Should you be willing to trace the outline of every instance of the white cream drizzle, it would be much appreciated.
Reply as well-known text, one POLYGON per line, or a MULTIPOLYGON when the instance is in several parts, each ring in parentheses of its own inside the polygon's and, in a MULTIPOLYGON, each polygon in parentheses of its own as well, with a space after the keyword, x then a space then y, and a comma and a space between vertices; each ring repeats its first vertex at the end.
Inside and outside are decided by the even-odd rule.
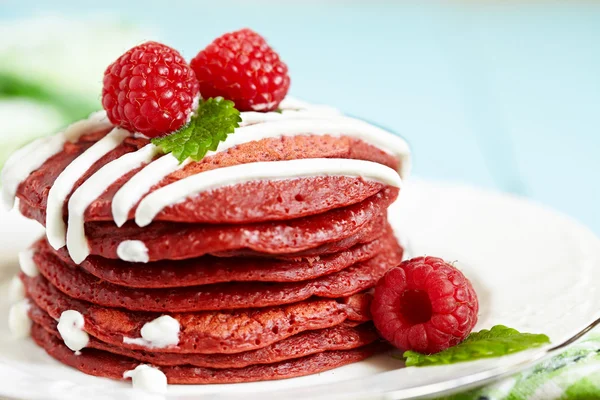
MULTIPOLYGON (((189 196, 218 187, 258 179, 280 179, 320 175, 360 176, 398 186, 401 182, 396 173, 383 165, 361 160, 312 159, 253 163, 207 171, 165 186, 147 196, 151 189, 165 177, 188 164, 190 160, 180 163, 171 153, 153 160, 159 151, 152 143, 135 152, 127 154, 105 165, 78 188, 69 201, 68 229, 63 220, 63 204, 75 184, 96 161, 119 145, 131 133, 116 127, 111 132, 97 142, 78 157, 60 173, 49 193, 46 212, 46 230, 49 243, 56 249, 66 245, 72 258, 79 264, 90 253, 84 230, 84 217, 86 209, 114 182, 132 170, 148 163, 116 192, 111 205, 112 216, 117 226, 122 226, 127 220, 132 209, 140 202, 134 218, 139 226, 147 226, 164 207, 184 200, 189 196)), ((325 135, 354 137, 396 156, 400 160, 399 173, 405 177, 410 166, 410 153, 407 143, 399 137, 363 121, 341 115, 339 111, 329 106, 313 105, 288 97, 280 104, 281 112, 260 113, 256 112, 243 112, 241 126, 209 156, 241 144, 266 138, 303 135, 325 135)), ((8 161, 2 173, 3 188, 2 198, 14 206, 16 189, 24 179, 53 155, 61 151, 66 141, 76 141, 82 134, 112 126, 103 111, 91 115, 88 119, 72 124, 63 133, 36 141, 15 153, 8 161)), ((119 246, 118 254, 122 259, 135 262, 147 262, 147 247, 142 243, 124 242, 119 246)))
POLYGON ((93 113, 86 119, 75 122, 68 127, 63 133, 65 140, 71 142, 76 142, 79 138, 85 134, 110 128, 113 126, 107 116, 106 111, 102 110, 93 113))
POLYGON ((149 365, 141 364, 134 369, 124 372, 123 377, 125 379, 132 378, 132 388, 146 391, 147 392, 162 394, 166 394, 167 390, 167 378, 165 374, 157 368, 149 365))
POLYGON ((323 159, 299 159, 283 161, 263 162, 238 165, 211 170, 184 178, 154 191, 143 199, 136 210, 135 221, 140 227, 147 226, 163 208, 182 201, 191 196, 205 191, 242 182, 265 179, 283 179, 297 177, 324 176, 351 176, 380 181, 390 185, 399 187, 401 183, 400 177, 393 169, 378 163, 363 160, 345 159, 323 159))
POLYGON ((25 180, 32 172, 36 170, 50 158, 60 152, 63 148, 66 141, 74 142, 85 133, 103 129, 107 129, 112 126, 107 117, 105 111, 99 111, 90 115, 88 119, 79 121, 72 124, 62 132, 52 136, 38 139, 26 145, 20 149, 14 152, 6 162, 2 171, 2 201, 8 209, 14 206, 16 191, 21 182, 25 180))
POLYGON ((279 106, 279 109, 284 110, 306 110, 318 108, 328 108, 332 110, 338 110, 333 107, 326 105, 316 104, 305 101, 292 96, 287 95, 282 101, 279 106))
POLYGON ((14 276, 10 282, 8 293, 9 303, 14 304, 24 299, 25 299, 25 289, 24 285, 21 280, 18 276, 14 276))
POLYGON ((63 208, 65 200, 72 190, 75 184, 86 172, 93 164, 109 152, 117 147, 130 133, 124 129, 118 128, 114 128, 111 132, 95 143, 79 156, 64 169, 56 179, 48 194, 46 210, 46 232, 49 244, 55 249, 59 249, 66 244, 66 227, 63 218, 63 208))
POLYGON ((85 181, 73 194, 69 200, 68 205, 68 214, 67 237, 66 242, 69 253, 73 261, 78 264, 82 262, 89 254, 89 246, 85 235, 84 220, 84 214, 88 207, 112 184, 128 172, 138 168, 142 165, 149 162, 155 157, 158 152, 158 148, 151 144, 149 144, 134 152, 125 154, 119 158, 108 163, 102 167, 85 181))
POLYGON ((126 261, 130 262, 134 262, 147 263, 149 260, 148 250, 146 246, 142 241, 136 240, 125 240, 120 243, 117 248, 117 254, 120 259, 126 261))
POLYGON ((310 119, 325 118, 329 116, 337 116, 341 115, 339 111, 333 109, 322 108, 324 109, 298 110, 283 110, 280 112, 271 112, 267 113, 257 112, 244 112, 240 113, 242 120, 240 127, 250 126, 255 124, 273 121, 279 121, 289 119, 310 119))
POLYGON ((34 251, 33 249, 26 249, 28 250, 21 251, 18 255, 19 263, 21 271, 26 275, 33 278, 39 275, 39 271, 33 259, 34 251))
POLYGON ((121 227, 127 220, 130 212, 133 208, 145 194, 149 192, 152 187, 160 182, 165 177, 178 169, 182 168, 190 162, 189 159, 181 163, 171 154, 167 154, 153 161, 137 173, 118 190, 114 197, 111 205, 113 218, 117 226, 121 227))
POLYGON ((14 338, 23 338, 29 336, 31 331, 32 323, 31 319, 29 317, 28 313, 31 306, 28 299, 24 299, 11 306, 9 310, 8 319, 8 323, 9 329, 12 334, 14 338))
POLYGON ((269 121, 269 123, 251 125, 238 128, 233 135, 229 136, 225 142, 221 142, 216 152, 221 152, 246 142, 260 140, 266 138, 272 138, 303 135, 325 135, 354 137, 361 140, 397 157, 399 161, 398 171, 402 177, 407 175, 407 170, 410 160, 410 151, 407 143, 401 138, 382 129, 360 120, 344 116, 323 118, 297 119, 286 119, 285 114, 281 114, 285 119, 269 121))
MULTIPOLYGON (((111 206, 113 218, 117 226, 121 227, 127 220, 131 211, 144 195, 164 178, 175 171, 184 167, 191 162, 190 158, 181 163, 170 153, 153 161, 135 175, 119 189, 115 195, 111 206)), ((286 99, 279 106, 284 110, 280 113, 276 112, 265 113, 257 112, 240 112, 242 121, 236 133, 243 127, 273 121, 280 121, 288 119, 308 119, 330 115, 340 115, 339 111, 332 107, 321 105, 313 105, 294 99, 290 100, 286 99)), ((215 154, 215 152, 209 152, 206 156, 215 154)), ((226 150, 219 147, 218 151, 226 150)), ((233 137, 229 135, 228 140, 233 137)))
POLYGON ((67 310, 62 312, 57 325, 57 328, 66 346, 77 353, 88 345, 89 341, 89 334, 83 330, 85 324, 85 320, 82 314, 75 310, 67 310))
POLYGON ((123 342, 127 344, 134 344, 150 348, 162 348, 179 344, 179 339, 180 325, 178 321, 169 315, 163 315, 145 324, 144 325, 141 330, 141 338, 134 338, 124 337, 123 342))

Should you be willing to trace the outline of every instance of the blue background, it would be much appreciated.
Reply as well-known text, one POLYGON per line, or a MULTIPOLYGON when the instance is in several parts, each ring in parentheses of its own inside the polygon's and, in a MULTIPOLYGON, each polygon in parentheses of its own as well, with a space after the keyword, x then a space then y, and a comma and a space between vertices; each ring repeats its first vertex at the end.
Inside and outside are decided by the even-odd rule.
POLYGON ((157 1, 45 2, 23 0, 0 3, 0 18, 9 19, 47 13, 90 16, 99 13, 108 13, 158 32, 161 39, 190 58, 214 38, 225 32, 247 26, 263 34, 291 68, 292 95, 311 101, 334 105, 346 112, 381 124, 404 136, 414 148, 414 174, 424 178, 461 182, 528 196, 569 214, 600 233, 600 183, 597 177, 600 166, 600 2, 379 2, 257 1, 195 2, 157 1))

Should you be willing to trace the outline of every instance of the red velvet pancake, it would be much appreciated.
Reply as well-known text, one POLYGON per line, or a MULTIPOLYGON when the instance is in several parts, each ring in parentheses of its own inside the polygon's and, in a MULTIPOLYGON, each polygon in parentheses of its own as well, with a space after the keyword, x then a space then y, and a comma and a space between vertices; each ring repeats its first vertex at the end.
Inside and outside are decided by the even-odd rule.
POLYGON ((86 233, 89 243, 91 254, 109 258, 117 258, 117 247, 123 240, 140 240, 147 246, 150 261, 165 259, 183 259, 199 257, 203 255, 235 250, 249 250, 253 252, 272 255, 308 255, 338 252, 349 248, 358 243, 370 241, 380 236, 364 238, 366 228, 376 220, 398 196, 398 188, 389 187, 357 204, 316 215, 287 221, 232 225, 208 225, 156 222, 142 229, 130 221, 121 228, 110 222, 94 222, 86 224, 86 233))
POLYGON ((372 320, 370 309, 371 302, 373 297, 371 292, 372 290, 356 294, 352 296, 344 298, 341 302, 347 306, 346 311, 349 320, 357 322, 364 322, 372 320))
MULTIPOLYGON (((327 329, 304 332, 257 350, 233 354, 205 354, 157 353, 150 351, 135 351, 102 342, 92 336, 86 347, 121 355, 146 363, 159 366, 191 365, 200 367, 215 368, 238 368, 258 364, 268 364, 290 359, 303 357, 325 351, 354 349, 376 341, 379 337, 371 323, 352 327, 343 324, 327 329)), ((33 321, 61 340, 61 337, 56 327, 56 321, 38 307, 33 304, 28 313, 33 321)))
MULTIPOLYGON (((319 177, 263 182, 252 182, 216 189, 190 198, 184 202, 167 208, 157 216, 157 220, 203 223, 242 223, 290 219, 319 213, 359 202, 383 189, 383 184, 350 177, 319 177)), ((229 150, 206 157, 199 162, 192 163, 170 175, 152 189, 153 190, 188 176, 218 168, 259 161, 275 161, 314 158, 335 158, 360 159, 380 163, 396 169, 398 162, 395 157, 359 140, 347 137, 329 136, 297 136, 293 137, 272 138, 241 144, 229 150)), ((62 170, 95 142, 104 136, 105 132, 82 136, 77 143, 67 143, 63 151, 52 157, 20 184, 16 193, 21 200, 21 212, 44 224, 48 191, 62 170)), ((116 182, 87 209, 86 221, 112 221, 111 203, 116 191, 140 169, 127 174, 116 182)), ((101 167, 123 155, 143 147, 149 141, 139 138, 127 138, 122 144, 96 162, 75 185, 74 190, 101 167)))
POLYGON ((318 257, 330 255, 345 251, 358 244, 362 244, 370 242, 383 236, 387 222, 387 213, 385 212, 378 217, 367 222, 362 230, 352 235, 340 240, 326 243, 319 246, 292 253, 282 254, 275 254, 263 253, 250 249, 244 249, 215 252, 209 254, 219 257, 260 257, 264 259, 272 259, 301 261, 318 257))
MULTIPOLYGON (((169 314, 180 323, 179 345, 153 349, 157 352, 192 353, 234 353, 259 349, 304 331, 322 329, 338 325, 346 320, 350 314, 353 318, 363 320, 368 317, 360 315, 366 305, 346 304, 333 300, 313 300, 295 304, 258 309, 169 314)), ((104 307, 70 298, 55 288, 41 275, 34 278, 21 274, 20 278, 24 283, 28 295, 36 304, 53 318, 58 319, 63 311, 76 310, 85 317, 85 331, 103 342, 135 350, 148 350, 144 346, 123 342, 124 337, 135 338, 141 337, 141 329, 144 324, 153 320, 161 315, 156 313, 136 312, 104 307)))
MULTIPOLYGON (((385 236, 370 242, 356 245, 345 251, 320 257, 284 260, 250 257, 226 258, 209 256, 179 261, 165 260, 143 264, 126 262, 121 260, 107 259, 91 255, 78 266, 100 279, 118 285, 141 288, 161 288, 194 286, 234 281, 241 282, 295 282, 309 280, 340 271, 353 264, 371 259, 383 249, 390 237, 388 232, 385 236)), ((33 246, 38 251, 55 253, 64 263, 73 264, 65 247, 55 252, 44 238, 33 246)))
POLYGON ((221 251, 209 254, 219 257, 260 257, 264 259, 275 259, 287 261, 291 260, 295 261, 299 261, 317 258, 335 254, 348 250, 358 244, 365 244, 377 239, 384 235, 387 218, 386 211, 383 214, 367 222, 363 229, 350 236, 340 240, 326 243, 319 246, 296 252, 284 254, 276 254, 262 253, 248 248, 235 250, 221 251))
POLYGON ((314 296, 329 298, 336 298, 349 296, 374 286, 387 271, 401 262, 403 251, 392 235, 381 253, 370 259, 353 265, 339 272, 308 281, 285 283, 272 283, 262 282, 242 283, 238 282, 180 288, 150 289, 129 288, 99 281, 96 277, 80 269, 67 264, 50 252, 34 253, 34 261, 42 275, 54 286, 70 297, 106 307, 120 307, 135 311, 164 312, 185 312, 265 307, 299 302, 314 296))
MULTIPOLYGON (((221 369, 203 368, 186 365, 182 366, 161 367, 160 369, 166 376, 169 384, 202 384, 235 383, 291 378, 321 372, 348 364, 360 361, 388 348, 384 343, 377 342, 353 350, 328 351, 304 357, 271 364, 254 365, 241 368, 221 369)), ((32 337, 39 346, 45 349, 47 353, 62 363, 77 369, 87 374, 121 380, 125 372, 134 369, 141 363, 130 358, 95 349, 83 349, 80 355, 76 355, 57 338, 39 325, 35 324, 32 328, 32 337)))

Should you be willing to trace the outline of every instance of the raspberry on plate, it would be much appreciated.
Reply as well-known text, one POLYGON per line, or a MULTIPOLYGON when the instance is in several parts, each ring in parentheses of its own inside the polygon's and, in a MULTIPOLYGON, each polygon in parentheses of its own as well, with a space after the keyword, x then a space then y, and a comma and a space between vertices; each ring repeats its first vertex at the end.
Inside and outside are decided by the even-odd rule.
POLYGON ((220 96, 234 102, 237 109, 241 111, 274 111, 286 95, 290 85, 287 66, 279 59, 279 55, 270 47, 262 36, 249 29, 243 29, 238 31, 225 34, 216 39, 196 56, 190 63, 200 83, 200 92, 203 98, 215 97, 220 96))
POLYGON ((102 103, 111 122, 133 132, 138 132, 150 137, 160 136, 177 130, 185 124, 193 110, 195 98, 199 95, 199 85, 193 71, 178 51, 157 42, 146 42, 127 51, 107 68, 104 75, 102 95, 102 103))
POLYGON ((440 258, 432 257, 419 257, 401 263, 398 267, 392 268, 378 283, 375 289, 371 310, 374 323, 381 335, 396 347, 404 351, 411 350, 427 354, 436 353, 458 344, 466 338, 477 322, 478 304, 477 296, 469 280, 457 269, 440 258))

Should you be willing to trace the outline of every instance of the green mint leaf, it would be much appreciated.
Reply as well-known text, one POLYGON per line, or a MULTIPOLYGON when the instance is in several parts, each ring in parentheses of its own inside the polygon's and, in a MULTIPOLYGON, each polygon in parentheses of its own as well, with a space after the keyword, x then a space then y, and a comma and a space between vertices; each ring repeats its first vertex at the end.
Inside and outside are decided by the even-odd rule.
POLYGON ((548 336, 541 334, 522 333, 514 329, 501 325, 497 325, 488 330, 483 330, 479 332, 472 333, 461 343, 436 354, 426 355, 411 351, 404 352, 403 356, 406 360, 406 366, 423 366, 449 364, 458 362, 469 361, 482 358, 496 357, 518 352, 528 349, 541 346, 550 342, 548 336))
POLYGON ((218 97, 200 101, 197 112, 192 117, 190 122, 179 130, 169 135, 151 139, 152 143, 160 148, 164 153, 171 153, 181 162, 188 158, 197 161, 201 160, 207 152, 216 150, 220 142, 225 141, 228 135, 234 132, 241 121, 240 113, 234 106, 233 102, 218 97))

